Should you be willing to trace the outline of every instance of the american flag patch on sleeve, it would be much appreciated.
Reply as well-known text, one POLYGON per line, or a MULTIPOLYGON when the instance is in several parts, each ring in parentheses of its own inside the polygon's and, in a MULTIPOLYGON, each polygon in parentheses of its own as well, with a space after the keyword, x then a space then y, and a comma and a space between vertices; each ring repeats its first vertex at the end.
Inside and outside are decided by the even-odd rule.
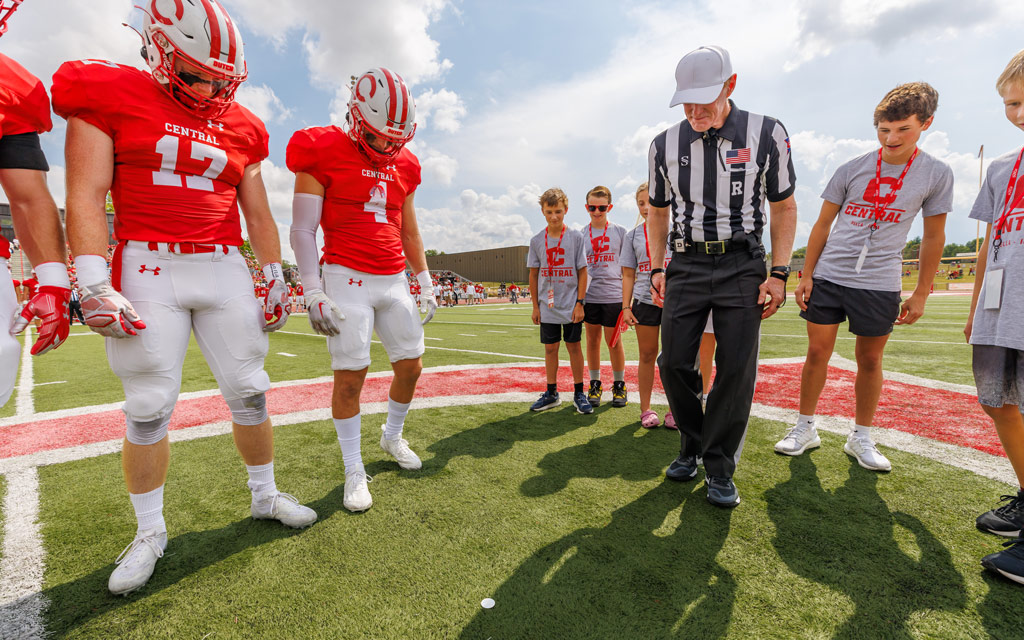
POLYGON ((751 150, 748 146, 747 148, 735 149, 726 150, 725 163, 728 164, 736 164, 745 163, 750 161, 750 154, 751 150))

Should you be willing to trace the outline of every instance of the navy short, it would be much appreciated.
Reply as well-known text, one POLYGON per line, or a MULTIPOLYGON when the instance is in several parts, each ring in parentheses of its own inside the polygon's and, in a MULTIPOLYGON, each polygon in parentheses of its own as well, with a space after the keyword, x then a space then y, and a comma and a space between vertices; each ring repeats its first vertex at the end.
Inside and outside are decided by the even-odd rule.
POLYGON ((878 337, 888 335, 892 332, 894 323, 899 316, 902 300, 900 292, 877 291, 853 288, 839 285, 823 279, 814 278, 812 291, 807 303, 807 310, 799 312, 801 317, 811 323, 825 325, 839 324, 849 318, 849 331, 857 336, 870 337, 878 337))
POLYGON ((632 308, 632 312, 639 325, 646 326, 655 326, 660 327, 662 318, 662 308, 655 305, 645 303, 638 301, 634 301, 632 308))
POLYGON ((577 343, 581 342, 582 332, 582 322, 565 324, 547 323, 540 323, 540 335, 542 344, 554 344, 564 340, 567 343, 577 343))
POLYGON ((617 323, 618 317, 622 309, 621 303, 584 303, 584 323, 599 325, 606 327, 615 327, 617 323))
POLYGON ((40 136, 36 133, 24 133, 26 134, 7 135, 0 138, 0 169, 25 169, 43 171, 48 171, 49 167, 40 145, 40 136))

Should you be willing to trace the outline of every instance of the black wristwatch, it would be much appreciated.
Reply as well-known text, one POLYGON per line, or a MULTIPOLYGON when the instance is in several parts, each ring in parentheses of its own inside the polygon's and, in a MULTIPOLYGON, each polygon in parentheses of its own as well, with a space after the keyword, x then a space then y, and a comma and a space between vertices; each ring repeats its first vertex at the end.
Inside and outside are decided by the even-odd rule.
POLYGON ((664 269, 662 268, 654 268, 650 270, 650 275, 652 276, 658 273, 664 273, 664 269))
POLYGON ((787 282, 791 271, 790 267, 787 265, 780 265, 771 267, 770 272, 770 277, 774 277, 783 281, 783 282, 787 282))
POLYGON ((584 305, 584 299, 577 299, 576 304, 583 305, 584 305))

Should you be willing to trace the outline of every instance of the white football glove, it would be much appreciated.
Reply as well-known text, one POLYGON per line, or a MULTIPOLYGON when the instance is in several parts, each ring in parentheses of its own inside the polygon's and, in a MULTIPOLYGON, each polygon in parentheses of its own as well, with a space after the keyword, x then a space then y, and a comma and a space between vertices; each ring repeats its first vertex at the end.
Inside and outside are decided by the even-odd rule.
POLYGON ((310 325, 316 333, 327 336, 335 336, 339 334, 341 329, 340 322, 346 319, 338 307, 325 293, 322 289, 305 289, 305 299, 310 325))
POLYGON ((79 288, 82 294, 81 305, 86 324, 95 332, 106 337, 123 338, 137 335, 137 330, 142 330, 147 327, 141 320, 129 301, 113 288, 109 282, 104 281, 98 284, 79 288))
POLYGON ((427 313, 423 319, 422 322, 423 326, 431 321, 437 309, 437 303, 432 291, 427 295, 421 295, 421 304, 420 311, 427 313))
POLYGON ((286 283, 282 280, 272 280, 268 285, 268 291, 263 302, 265 326, 263 328, 263 332, 273 332, 283 327, 287 320, 291 311, 291 307, 286 283))

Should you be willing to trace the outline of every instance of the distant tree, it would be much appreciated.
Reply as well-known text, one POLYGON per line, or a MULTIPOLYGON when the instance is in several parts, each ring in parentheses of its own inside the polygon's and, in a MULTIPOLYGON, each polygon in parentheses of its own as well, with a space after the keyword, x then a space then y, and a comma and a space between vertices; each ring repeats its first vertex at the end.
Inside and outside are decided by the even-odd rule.
POLYGON ((425 251, 425 256, 429 257, 434 256, 445 255, 445 251, 439 251, 435 249, 428 249, 426 250, 425 251))
POLYGON ((944 246, 942 257, 954 257, 960 253, 966 253, 972 251, 967 245, 964 245, 955 243, 951 243, 944 246))
POLYGON ((906 244, 902 252, 902 256, 904 260, 916 259, 919 257, 921 241, 921 237, 920 236, 908 241, 906 244))
POLYGON ((795 259, 806 259, 806 253, 807 247, 805 246, 797 249, 793 251, 792 258, 795 259))

